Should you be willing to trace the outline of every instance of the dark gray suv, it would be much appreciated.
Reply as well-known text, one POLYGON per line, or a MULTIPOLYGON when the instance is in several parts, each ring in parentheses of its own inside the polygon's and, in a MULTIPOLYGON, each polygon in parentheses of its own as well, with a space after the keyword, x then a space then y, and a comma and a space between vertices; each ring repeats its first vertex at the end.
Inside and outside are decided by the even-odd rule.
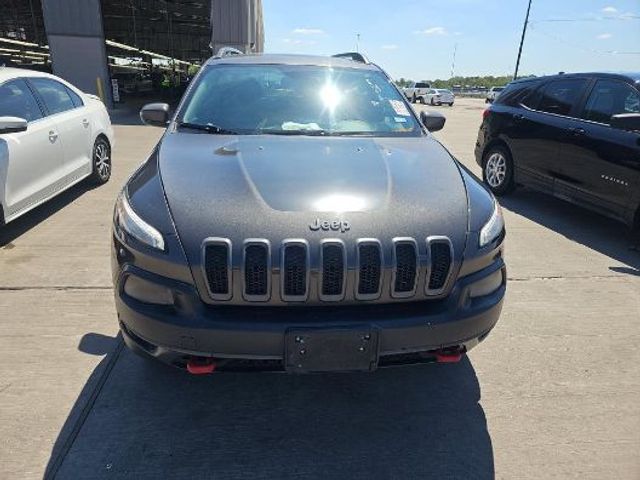
POLYGON ((200 71, 172 116, 166 104, 150 104, 140 112, 144 122, 168 128, 149 158, 129 180, 118 199, 114 216, 112 261, 119 325, 130 348, 197 374, 223 370, 276 370, 292 372, 370 371, 383 366, 430 362, 453 362, 486 337, 498 320, 506 287, 506 274, 503 253, 504 226, 501 210, 491 193, 428 132, 444 126, 444 117, 424 112, 418 117, 384 71, 357 54, 349 58, 257 55, 214 56, 200 71))

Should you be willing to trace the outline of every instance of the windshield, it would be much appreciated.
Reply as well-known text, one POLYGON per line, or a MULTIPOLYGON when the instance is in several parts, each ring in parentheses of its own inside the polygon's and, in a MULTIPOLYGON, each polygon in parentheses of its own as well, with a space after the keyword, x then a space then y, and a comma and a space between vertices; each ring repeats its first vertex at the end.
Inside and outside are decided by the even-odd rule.
POLYGON ((242 134, 321 135, 416 136, 421 135, 421 129, 404 100, 388 78, 381 71, 350 68, 335 68, 316 66, 278 65, 219 65, 208 67, 199 78, 178 116, 179 124, 189 129, 197 126, 215 128, 216 133, 221 131, 242 134))

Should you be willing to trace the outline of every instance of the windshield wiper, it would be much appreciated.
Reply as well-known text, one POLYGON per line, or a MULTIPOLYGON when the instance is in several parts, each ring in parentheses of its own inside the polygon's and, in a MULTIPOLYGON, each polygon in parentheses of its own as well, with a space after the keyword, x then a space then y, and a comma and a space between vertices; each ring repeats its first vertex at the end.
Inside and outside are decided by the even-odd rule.
POLYGON ((210 134, 231 135, 237 135, 238 133, 232 130, 227 129, 216 125, 210 124, 201 124, 186 122, 179 122, 177 125, 182 128, 187 128, 206 132, 210 134))
POLYGON ((295 130, 260 130, 259 132, 260 134, 283 135, 293 136, 297 135, 314 136, 324 136, 329 134, 325 130, 319 129, 299 129, 295 130))

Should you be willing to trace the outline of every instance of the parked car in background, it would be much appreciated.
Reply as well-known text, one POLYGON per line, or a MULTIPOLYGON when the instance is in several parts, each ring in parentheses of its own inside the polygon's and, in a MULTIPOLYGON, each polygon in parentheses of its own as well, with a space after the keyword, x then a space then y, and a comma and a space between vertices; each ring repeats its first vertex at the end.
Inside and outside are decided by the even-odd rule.
POLYGON ((492 106, 485 110, 475 149, 476 160, 482 166, 484 181, 495 194, 502 195, 514 189, 517 184, 523 184, 591 209, 635 227, 640 225, 640 74, 583 73, 558 75, 534 79, 521 80, 510 83, 492 106))
POLYGON ((500 94, 506 87, 502 86, 498 86, 496 87, 491 87, 486 94, 485 103, 493 103, 497 98, 500 94))
POLYGON ((87 177, 93 182, 100 184, 107 182, 111 174, 111 150, 113 143, 113 132, 107 110, 99 98, 82 92, 67 82, 50 74, 21 69, 0 68, 0 224, 8 223, 87 177))
POLYGON ((405 87, 403 90, 405 97, 413 103, 419 102, 426 103, 426 96, 429 90, 431 90, 431 85, 426 82, 413 82, 409 87, 405 87))
POLYGON ((133 350, 196 374, 252 369, 300 373, 324 371, 372 371, 379 367, 435 361, 454 362, 487 336, 498 320, 507 286, 503 252, 505 233, 501 210, 491 193, 430 134, 444 126, 445 118, 437 112, 416 114, 384 71, 358 54, 331 56, 237 55, 213 57, 201 68, 174 115, 167 104, 149 104, 140 111, 143 122, 168 128, 157 146, 124 187, 116 203, 112 239, 112 266, 119 325, 126 344, 133 350), (247 86, 252 87, 252 102, 246 102, 247 86))
POLYGON ((455 95, 450 90, 446 89, 436 89, 435 91, 438 98, 438 105, 446 105, 453 106, 455 101, 455 95))
POLYGON ((112 78, 117 80, 119 90, 121 93, 130 95, 148 93, 153 91, 153 83, 150 75, 141 74, 141 73, 120 72, 114 74, 112 78))

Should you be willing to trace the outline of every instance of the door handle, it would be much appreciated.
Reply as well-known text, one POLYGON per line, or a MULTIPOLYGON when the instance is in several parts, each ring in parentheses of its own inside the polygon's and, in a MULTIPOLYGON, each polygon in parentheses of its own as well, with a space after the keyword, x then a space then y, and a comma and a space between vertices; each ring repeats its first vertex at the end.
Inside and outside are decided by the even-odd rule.
POLYGON ((82 122, 83 126, 86 128, 88 127, 90 123, 89 122, 87 119, 83 119, 82 122))
POLYGON ((58 137, 58 135, 57 133, 53 131, 49 131, 49 139, 51 143, 55 143, 58 137))
POLYGON ((514 114, 513 117, 514 120, 517 121, 522 121, 524 119, 524 115, 522 114, 514 114))
POLYGON ((586 131, 582 128, 578 128, 570 128, 569 130, 572 135, 577 136, 582 136, 586 135, 586 131))

